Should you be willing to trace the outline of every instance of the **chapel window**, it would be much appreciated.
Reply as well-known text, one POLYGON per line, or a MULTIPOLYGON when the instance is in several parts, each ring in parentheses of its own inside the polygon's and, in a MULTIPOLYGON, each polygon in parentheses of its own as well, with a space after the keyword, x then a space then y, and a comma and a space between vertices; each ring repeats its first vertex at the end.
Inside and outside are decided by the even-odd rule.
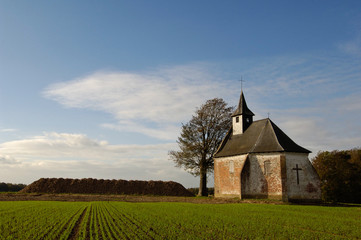
POLYGON ((232 161, 230 161, 229 166, 229 171, 230 173, 234 173, 234 162, 232 161))
POLYGON ((239 120, 239 117, 236 117, 236 121, 238 124, 239 120))
POLYGON ((270 175, 271 173, 271 162, 268 160, 264 162, 264 175, 270 175))

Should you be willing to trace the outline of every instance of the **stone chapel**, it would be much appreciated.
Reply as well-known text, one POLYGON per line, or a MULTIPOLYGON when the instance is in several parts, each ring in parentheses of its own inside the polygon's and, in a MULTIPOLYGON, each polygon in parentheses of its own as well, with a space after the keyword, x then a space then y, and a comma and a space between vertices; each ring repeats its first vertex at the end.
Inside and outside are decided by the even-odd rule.
POLYGON ((232 115, 232 126, 221 143, 214 157, 214 190, 215 197, 265 198, 279 199, 285 201, 317 201, 321 200, 320 180, 318 175, 308 158, 310 151, 298 145, 292 140, 273 122, 269 118, 253 121, 254 113, 248 108, 242 90, 238 107, 232 115))

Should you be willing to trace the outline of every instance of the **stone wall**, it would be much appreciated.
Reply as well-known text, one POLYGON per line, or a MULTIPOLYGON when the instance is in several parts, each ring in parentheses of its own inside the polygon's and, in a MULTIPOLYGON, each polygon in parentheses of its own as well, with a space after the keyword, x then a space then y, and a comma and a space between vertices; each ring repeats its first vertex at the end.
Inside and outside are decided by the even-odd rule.
POLYGON ((306 200, 320 200, 321 198, 320 180, 318 175, 316 171, 309 160, 307 154, 297 153, 286 153, 286 157, 287 175, 287 196, 289 201, 306 200), (298 177, 296 176, 298 171, 298 177))
POLYGON ((278 153, 264 153, 260 154, 249 154, 249 170, 246 168, 242 171, 242 175, 243 174, 241 183, 242 185, 242 196, 246 198, 282 198, 283 189, 281 165, 281 155, 278 153), (249 177, 246 181, 247 172, 250 171, 249 177))

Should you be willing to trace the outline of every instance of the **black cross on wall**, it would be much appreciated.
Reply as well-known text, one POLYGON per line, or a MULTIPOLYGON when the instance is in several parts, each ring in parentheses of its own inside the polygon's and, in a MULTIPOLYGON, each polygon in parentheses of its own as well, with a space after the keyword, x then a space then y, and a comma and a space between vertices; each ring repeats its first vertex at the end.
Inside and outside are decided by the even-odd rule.
POLYGON ((294 170, 297 172, 297 183, 299 186, 299 171, 302 170, 302 169, 298 167, 298 164, 296 164, 296 168, 291 169, 294 170))

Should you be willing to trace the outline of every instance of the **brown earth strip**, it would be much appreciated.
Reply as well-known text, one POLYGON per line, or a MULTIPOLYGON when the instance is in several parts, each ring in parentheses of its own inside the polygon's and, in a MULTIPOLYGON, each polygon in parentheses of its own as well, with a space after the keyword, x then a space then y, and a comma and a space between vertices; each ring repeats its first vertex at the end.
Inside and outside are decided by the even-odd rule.
POLYGON ((83 211, 78 219, 75 224, 68 238, 69 239, 71 240, 76 239, 78 238, 80 227, 82 222, 83 222, 86 212, 88 208, 87 206, 83 211))
POLYGON ((165 196, 156 196, 124 195, 117 195, 95 194, 44 194, 22 193, 0 193, 0 201, 61 201, 80 202, 103 201, 110 201, 133 202, 184 202, 202 204, 204 203, 209 204, 239 203, 254 203, 277 204, 285 204, 281 201, 262 199, 263 200, 252 199, 242 200, 238 198, 224 198, 202 197, 187 197, 165 196))
MULTIPOLYGON (((80 208, 68 221, 62 228, 62 232, 61 230, 58 234, 59 235, 55 237, 55 239, 59 239, 63 232, 70 226, 71 226, 71 221, 72 223, 73 219, 76 219, 76 217, 79 213, 80 212, 81 212, 81 216, 84 212, 85 211, 82 211, 80 208)), ((77 220, 77 221, 79 220, 79 216, 77 220)))
POLYGON ((89 236, 90 230, 91 225, 90 227, 91 222, 92 212, 93 210, 91 205, 90 204, 89 215, 87 221, 86 230, 86 234, 85 239, 88 240, 90 239, 90 234, 89 236))

